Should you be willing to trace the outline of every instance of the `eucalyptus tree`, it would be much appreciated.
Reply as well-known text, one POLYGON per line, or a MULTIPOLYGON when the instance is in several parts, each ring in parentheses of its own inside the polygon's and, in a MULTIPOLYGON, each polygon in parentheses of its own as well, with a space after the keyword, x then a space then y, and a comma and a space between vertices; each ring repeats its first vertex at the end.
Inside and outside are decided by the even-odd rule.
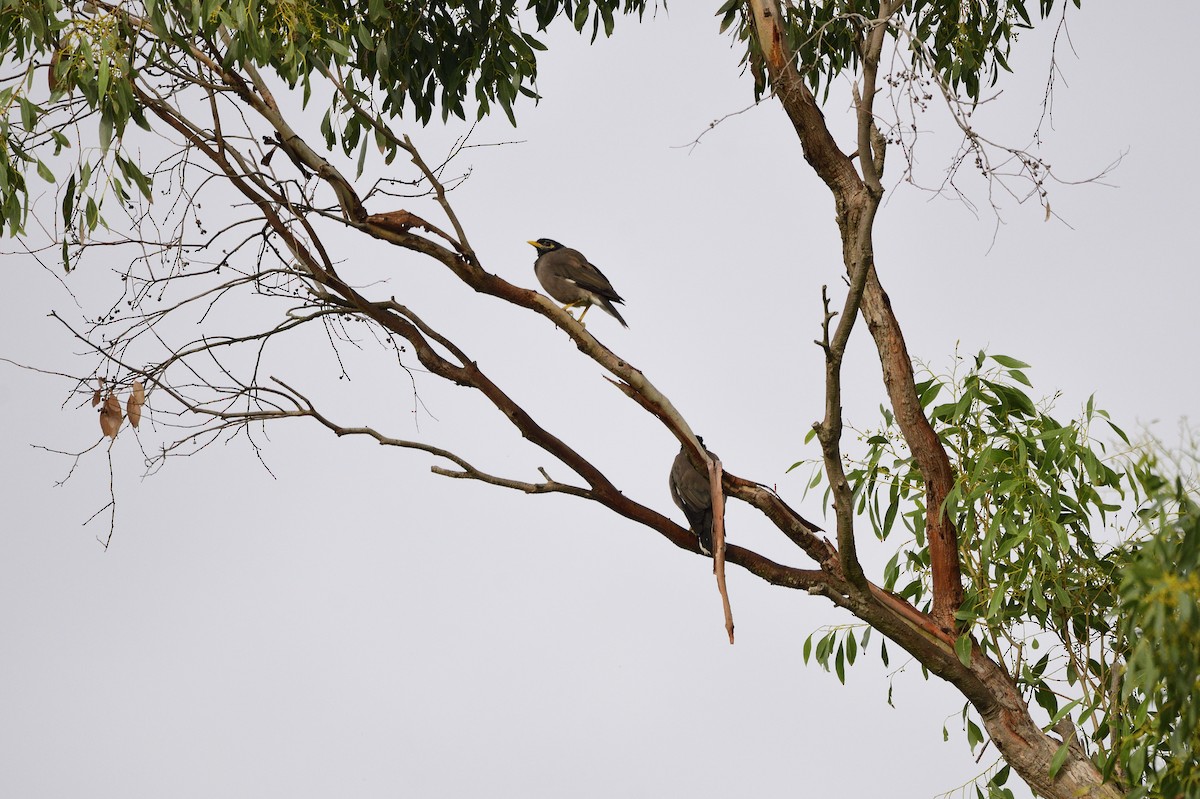
MULTIPOLYGON (((641 0, 458 0, 444 3, 199 0, 189 3, 29 0, 0 9, 4 64, 0 205, 8 236, 28 238, 33 218, 52 231, 54 255, 67 273, 86 269, 93 248, 128 251, 122 302, 72 332, 94 352, 94 370, 76 376, 75 389, 101 407, 102 432, 113 437, 147 411, 184 425, 177 439, 162 441, 158 461, 250 426, 303 417, 331 431, 430 454, 452 465, 437 472, 532 493, 558 492, 596 503, 695 553, 698 539, 653 508, 637 503, 567 440, 543 426, 446 331, 434 328, 406 300, 359 287, 350 240, 368 236, 427 259, 455 277, 462 288, 541 316, 564 332, 631 400, 658 419, 713 480, 716 567, 731 562, 767 582, 823 597, 854 615, 963 693, 972 747, 990 738, 1007 762, 981 789, 998 796, 1011 769, 1044 797, 1173 795, 1197 789, 1185 765, 1194 756, 1196 711, 1156 648, 1139 644, 1148 629, 1183 640, 1196 635, 1195 593, 1160 568, 1168 557, 1190 562, 1194 584, 1196 511, 1187 486, 1164 481, 1149 456, 1118 472, 1098 452, 1090 426, 1107 418, 1096 408, 1064 424, 1028 397, 1023 363, 981 355, 965 376, 917 375, 882 282, 888 262, 872 241, 886 167, 907 170, 916 140, 904 119, 880 108, 884 96, 945 102, 963 142, 954 166, 970 164, 1003 187, 1050 210, 1046 186, 1051 169, 1036 153, 995 143, 971 125, 971 109, 1002 76, 1018 32, 1067 10, 1052 0, 793 0, 729 0, 716 9, 720 27, 745 52, 749 91, 782 109, 813 172, 832 193, 848 286, 844 297, 824 302, 825 418, 814 427, 836 525, 834 545, 767 487, 725 471, 698 443, 686 419, 650 379, 549 299, 490 272, 452 204, 441 163, 427 161, 404 131, 443 118, 503 112, 514 123, 521 98, 534 98, 542 30, 567 23, 586 35, 613 34, 617 16, 648 11, 641 0), (405 350, 435 377, 478 391, 528 441, 573 471, 576 482, 489 474, 434 442, 401 439, 335 419, 292 385, 262 377, 258 357, 268 342, 306 325, 336 325, 360 320, 397 352, 405 350), (890 408, 863 461, 845 459, 840 372, 847 343, 860 318, 876 344, 890 408), (812 561, 801 568, 722 541, 720 513, 724 494, 753 506, 812 561), (855 535, 865 522, 879 537, 904 537, 896 558, 876 582, 867 577, 856 555, 855 535), (854 138, 838 142, 821 105, 838 76, 852 81, 854 138), (216 192, 234 211, 198 244, 185 233, 203 194, 216 192), (1122 498, 1145 519, 1139 544, 1105 545, 1103 532, 1122 498), (429 220, 400 207, 389 187, 410 176, 434 201, 439 217, 429 220), (233 296, 254 296, 260 316, 219 323, 221 304, 233 296), (53 185, 55 220, 33 201, 39 180, 53 185), (1030 655, 1041 642, 1057 647, 1062 670, 1030 655), (377 150, 391 176, 371 181, 363 170, 377 150), (202 335, 185 337, 169 322, 180 317, 201 321, 202 335), (885 55, 901 68, 880 73, 885 55)), ((842 673, 870 637, 837 630, 809 642, 817 661, 842 673)))

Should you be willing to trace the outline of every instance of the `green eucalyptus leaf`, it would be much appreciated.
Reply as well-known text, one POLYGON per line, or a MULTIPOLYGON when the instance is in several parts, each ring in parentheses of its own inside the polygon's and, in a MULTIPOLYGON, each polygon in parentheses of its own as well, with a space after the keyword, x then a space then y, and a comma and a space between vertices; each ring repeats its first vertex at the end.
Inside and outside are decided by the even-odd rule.
POLYGON ((1064 764, 1069 753, 1070 744, 1068 742, 1060 745, 1052 759, 1049 770, 1049 774, 1052 778, 1056 776, 1064 764))
POLYGON ((963 666, 969 667, 971 663, 972 639, 969 632, 959 636, 955 643, 955 650, 959 660, 963 666))

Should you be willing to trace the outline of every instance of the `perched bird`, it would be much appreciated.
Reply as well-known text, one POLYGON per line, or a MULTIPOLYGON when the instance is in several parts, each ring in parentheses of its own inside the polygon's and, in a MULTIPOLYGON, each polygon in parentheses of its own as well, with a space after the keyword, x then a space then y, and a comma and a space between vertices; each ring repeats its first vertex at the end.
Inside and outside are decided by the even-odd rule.
POLYGON ((592 264, 577 250, 569 248, 552 239, 542 238, 535 241, 528 241, 539 251, 535 263, 535 274, 542 286, 551 297, 564 305, 564 311, 576 306, 584 308, 578 320, 582 324, 587 311, 594 303, 616 318, 623 326, 629 327, 613 304, 624 302, 600 270, 592 264))
MULTIPOLYGON (((698 537, 701 550, 705 554, 711 555, 713 546, 712 533, 713 520, 712 503, 709 478, 707 473, 695 467, 689 458, 687 449, 683 446, 674 460, 669 477, 669 485, 673 501, 684 513, 691 529, 698 537)), ((718 457, 705 447, 705 452, 712 458, 718 457)), ((702 447, 704 439, 697 437, 702 447)))

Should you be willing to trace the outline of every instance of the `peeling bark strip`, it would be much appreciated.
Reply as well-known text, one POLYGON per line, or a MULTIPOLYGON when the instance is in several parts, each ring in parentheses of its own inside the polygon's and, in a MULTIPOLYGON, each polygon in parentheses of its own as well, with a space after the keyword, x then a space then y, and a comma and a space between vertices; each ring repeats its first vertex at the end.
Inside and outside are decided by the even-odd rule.
MULTIPOLYGON (((1085 797, 1113 799, 1124 795, 1114 784, 1104 782, 1094 763, 1077 747, 1071 747, 1057 776, 1050 777, 1050 766, 1064 742, 1046 734, 1031 718, 1028 703, 1002 668, 973 647, 966 667, 954 656, 955 612, 964 600, 956 530, 944 512, 944 503, 955 479, 947 453, 922 410, 903 334, 876 272, 872 237, 874 217, 883 193, 880 181, 886 149, 875 125, 873 112, 878 66, 889 18, 904 5, 902 0, 880 0, 878 14, 862 44, 862 85, 855 87, 859 172, 835 141, 786 44, 778 0, 747 0, 748 13, 770 80, 770 88, 788 116, 800 140, 806 160, 832 192, 842 239, 844 264, 851 281, 851 291, 843 315, 862 313, 879 354, 885 386, 895 417, 926 484, 926 534, 930 553, 934 600, 930 617, 865 580, 854 557, 852 517, 843 506, 849 495, 840 469, 836 433, 840 432, 840 363, 844 329, 854 321, 843 318, 831 344, 827 305, 824 344, 827 363, 827 409, 825 421, 817 425, 838 515, 839 552, 830 547, 823 559, 810 531, 794 538, 831 576, 829 583, 809 588, 851 611, 906 649, 931 671, 955 685, 978 711, 990 737, 1011 767, 1040 795, 1062 799, 1085 797)), ((786 519, 772 519, 787 533, 786 519)))
POLYGON ((726 629, 730 644, 735 643, 734 625, 725 577, 726 543, 724 524, 724 493, 722 485, 722 464, 718 458, 712 457, 708 463, 708 469, 712 502, 712 524, 714 572, 722 602, 726 629))

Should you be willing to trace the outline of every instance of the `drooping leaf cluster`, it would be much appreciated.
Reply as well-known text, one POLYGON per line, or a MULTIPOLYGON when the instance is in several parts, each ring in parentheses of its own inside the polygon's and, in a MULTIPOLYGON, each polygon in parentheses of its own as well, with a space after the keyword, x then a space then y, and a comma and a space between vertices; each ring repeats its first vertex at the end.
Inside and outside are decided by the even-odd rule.
MULTIPOLYGON (((133 34, 126 18, 107 14, 68 15, 57 0, 35 0, 6 4, 0 10, 0 48, 5 66, 11 70, 0 84, 0 204, 0 216, 9 236, 21 233, 28 209, 28 178, 33 171, 44 181, 53 183, 56 179, 49 162, 72 145, 73 135, 84 120, 93 120, 103 159, 107 157, 114 141, 121 139, 130 120, 144 128, 150 128, 132 88, 129 41, 133 34), (45 84, 35 80, 44 67, 45 84)), ((98 200, 88 194, 90 180, 97 175, 90 161, 82 160, 75 167, 63 199, 66 218, 82 213, 82 226, 92 230, 101 223, 98 200)), ((104 169, 105 181, 99 192, 112 191, 123 202, 130 200, 131 192, 149 196, 149 181, 133 161, 116 150, 104 169)))
MULTIPOLYGON (((965 376, 929 377, 916 385, 920 399, 959 474, 945 507, 961 535, 968 594, 960 619, 1033 621, 1044 628, 1056 622, 1056 614, 1075 605, 1084 575, 1077 571, 1068 583, 1056 582, 1065 558, 1078 557, 1091 564, 1103 560, 1092 533, 1119 506, 1112 504, 1121 489, 1122 475, 1112 468, 1102 447, 1089 438, 1090 425, 1103 420, 1123 441, 1125 434, 1089 401, 1080 419, 1062 423, 1033 401, 1023 389, 1029 385, 1025 364, 1010 357, 979 354, 965 376)), ((885 572, 886 587, 919 605, 928 599, 923 479, 904 446, 890 411, 883 409, 884 427, 866 437, 867 453, 848 475, 856 487, 856 503, 881 541, 892 535, 899 521, 912 537, 913 550, 892 560, 885 572), (899 583, 904 572, 912 576, 906 584, 899 583)))
MULTIPOLYGON (((1052 402, 1035 403, 1028 394, 1027 365, 1010 357, 977 355, 964 375, 930 377, 917 385, 921 401, 956 469, 958 479, 944 506, 959 533, 966 597, 958 616, 963 632, 957 647, 965 663, 974 644, 1002 664, 1051 723, 1068 716, 1087 730, 1096 764, 1143 796, 1196 795, 1200 782, 1193 766, 1200 744, 1200 612, 1200 511, 1193 491, 1163 477, 1152 455, 1138 454, 1123 431, 1089 399, 1078 419, 1061 423, 1052 413, 1052 402), (1091 434, 1098 422, 1127 449, 1113 454, 1091 434)), ((854 491, 857 513, 881 540, 905 538, 885 569, 884 587, 927 610, 931 595, 923 480, 888 410, 883 409, 884 426, 864 436, 865 454, 846 471, 854 491)), ((836 668, 841 679, 859 649, 852 630, 836 629, 819 638, 814 654, 821 665, 836 668)), ((985 741, 977 725, 965 718, 968 741, 973 749, 985 741)), ((1068 752, 1065 743, 1051 767, 1061 767, 1068 752)), ((824 479, 818 470, 813 487, 824 479)))
MULTIPOLYGON (((1096 531, 1103 531, 1109 513, 1118 509, 1123 476, 1110 466, 1103 445, 1094 443, 1088 434, 1093 423, 1103 420, 1128 445, 1125 435, 1090 398, 1080 419, 1063 424, 1035 404, 1019 385, 1029 385, 1024 363, 1002 356, 991 357, 1001 368, 985 372, 982 353, 950 402, 933 406, 930 415, 960 472, 944 508, 960 531, 969 586, 959 620, 1010 623, 1034 622, 1043 630, 1070 623, 1074 635, 1087 635, 1095 606, 1111 607, 1114 602, 1111 573, 1113 566, 1101 554, 1096 531)), ((933 378, 920 387, 927 402, 933 400, 940 386, 933 378)))
MULTIPOLYGON (((904 4, 888 22, 888 34, 899 42, 900 50, 908 53, 913 75, 936 77, 951 89, 977 101, 983 88, 995 84, 1002 71, 1011 71, 1008 60, 1021 30, 1033 27, 1033 14, 1045 19, 1054 9, 1054 0, 916 0, 904 4)), ((796 55, 796 66, 817 93, 828 92, 831 82, 845 71, 857 71, 863 56, 864 39, 880 16, 879 0, 801 0, 781 3, 787 47, 796 55)), ((743 0, 728 0, 718 9, 722 31, 736 25, 737 37, 747 44, 746 60, 755 72, 757 93, 766 89, 765 75, 756 67, 762 56, 754 40, 743 0)), ((1077 8, 1082 0, 1071 0, 1077 8)))
POLYGON ((1156 475, 1152 458, 1140 464, 1152 493, 1146 511, 1147 520, 1158 533, 1137 547, 1121 581, 1121 636, 1126 652, 1126 670, 1121 687, 1122 712, 1112 720, 1122 744, 1119 759, 1131 784, 1138 786, 1129 796, 1175 797, 1200 795, 1200 649, 1200 508, 1181 480, 1169 481, 1156 475))
POLYGON ((292 87, 328 70, 353 77, 361 85, 374 87, 382 93, 381 110, 387 116, 397 116, 410 106, 416 119, 427 124, 437 107, 444 118, 452 114, 466 118, 465 102, 473 95, 480 118, 496 104, 511 119, 518 96, 535 97, 536 52, 546 48, 533 34, 564 15, 581 31, 591 21, 594 37, 601 28, 611 36, 617 13, 642 12, 647 0, 530 0, 525 10, 519 0, 369 0, 363 3, 332 0, 204 0, 191 4, 145 3, 156 33, 181 47, 180 31, 213 42, 227 39, 226 62, 236 67, 246 63, 269 67, 292 87))
POLYGON ((612 34, 617 13, 642 13, 648 0, 372 0, 363 3, 340 0, 197 0, 183 4, 153 0, 116 4, 64 3, 59 0, 24 0, 0 5, 0 56, 6 69, 0 86, 0 213, 10 236, 21 233, 28 213, 30 175, 56 182, 49 161, 75 141, 100 140, 101 163, 81 155, 71 167, 75 177, 63 200, 66 227, 84 235, 105 224, 100 209, 105 197, 113 193, 124 205, 138 194, 149 199, 149 170, 141 168, 121 143, 129 121, 149 129, 141 91, 169 97, 193 88, 235 83, 251 68, 301 90, 306 102, 315 88, 341 82, 332 106, 344 115, 344 125, 332 138, 348 152, 358 145, 373 116, 385 120, 404 114, 426 124, 438 108, 443 116, 485 115, 498 106, 511 121, 519 97, 536 98, 537 52, 546 48, 535 34, 563 16, 580 32, 612 34))
MULTIPOLYGON (((1102 446, 1090 440, 1090 425, 1108 416, 1089 401, 1080 419, 1062 423, 1027 395, 1026 364, 1007 357, 978 355, 966 375, 924 379, 917 387, 922 402, 959 475, 944 507, 959 532, 966 597, 958 616, 965 632, 959 642, 960 656, 969 656, 973 632, 981 649, 1006 663, 1016 681, 1026 686, 1051 718, 1060 711, 1057 694, 1049 681, 1050 655, 1030 653, 1040 632, 1071 642, 1090 642, 1108 633, 1117 599, 1115 577, 1119 554, 1095 536, 1118 506, 1123 476, 1109 465, 1102 446)), ((849 472, 859 509, 881 541, 903 528, 911 538, 885 566, 885 587, 920 606, 927 605, 931 591, 922 477, 897 432, 891 414, 884 410, 884 428, 866 438, 867 452, 862 462, 849 472)), ((1086 658, 1067 658, 1063 676, 1068 684, 1098 676, 1087 674, 1086 658)), ((1125 433, 1108 423, 1119 437, 1125 433)))

